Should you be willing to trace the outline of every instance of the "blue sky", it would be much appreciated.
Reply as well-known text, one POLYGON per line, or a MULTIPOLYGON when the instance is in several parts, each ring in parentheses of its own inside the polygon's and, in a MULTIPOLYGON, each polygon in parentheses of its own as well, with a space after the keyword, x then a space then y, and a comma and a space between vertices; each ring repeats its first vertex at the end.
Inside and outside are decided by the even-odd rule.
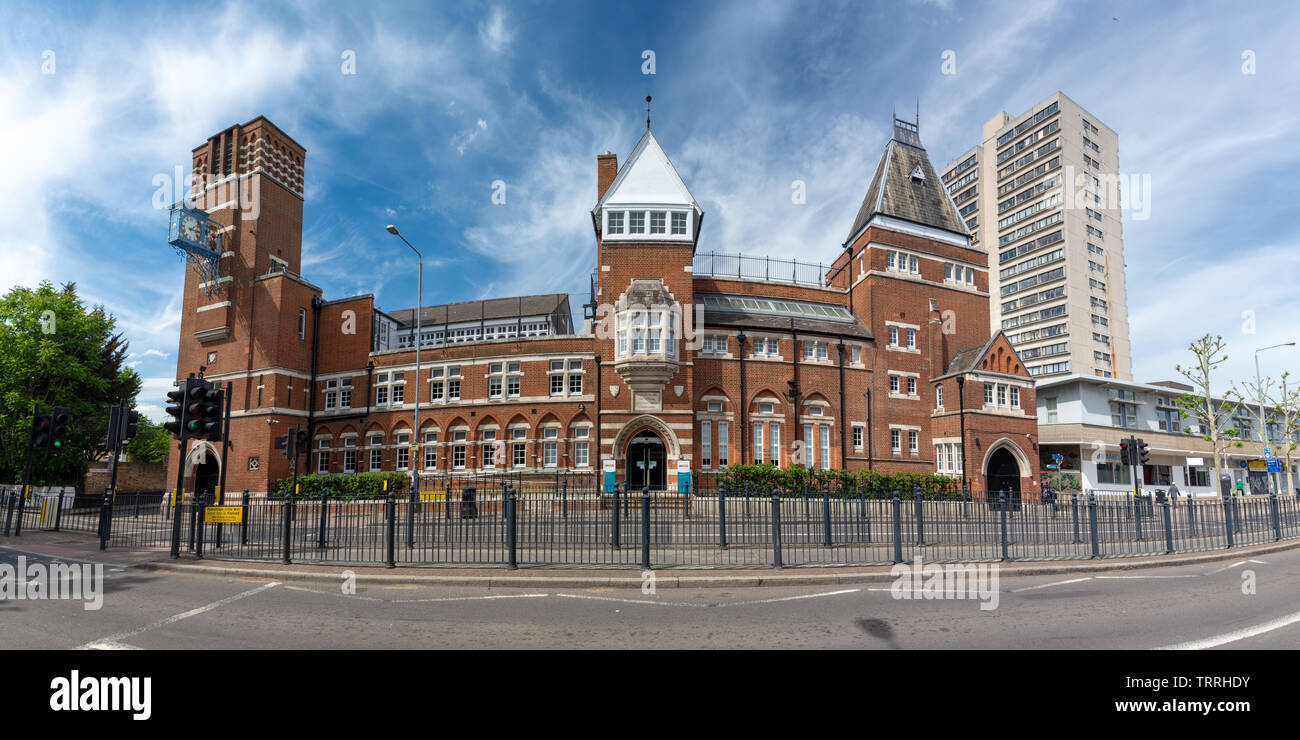
MULTIPOLYGON (((303 273, 331 298, 373 292, 381 309, 411 306, 416 288, 411 254, 382 228, 393 222, 426 254, 425 303, 556 290, 584 296, 595 247, 588 213, 595 199, 595 155, 608 149, 625 158, 644 127, 644 95, 652 94, 655 133, 706 213, 699 250, 830 260, 843 240, 889 132, 891 108, 911 113, 920 97, 921 135, 937 168, 978 141, 981 123, 1003 109, 1015 116, 1056 90, 1064 91, 1119 133, 1121 171, 1152 177, 1149 219, 1123 219, 1135 380, 1171 379, 1190 339, 1208 331, 1225 336, 1231 356, 1221 378, 1249 378, 1254 348, 1299 338, 1300 208, 1300 102, 1299 15, 1282 3, 1031 2, 413 3, 212 3, 214 10, 172 3, 0 3, 0 286, 71 280, 118 317, 147 386, 140 406, 157 417, 163 391, 175 374, 182 263, 166 243, 166 212, 154 208, 155 176, 189 166, 189 150, 223 128, 263 113, 307 148, 303 273), (791 181, 807 183, 807 204, 791 204, 791 181), (506 182, 506 205, 490 202, 494 179, 506 182), (356 75, 341 74, 342 54, 355 51, 356 75), (955 52, 956 75, 941 74, 944 51, 955 52), (641 73, 645 49, 655 51, 655 75, 641 73), (1242 74, 1246 51, 1254 53, 1255 74, 1242 74), (41 71, 52 50, 54 74, 41 71)), ((1300 367, 1300 349, 1264 354, 1266 375, 1300 367)))

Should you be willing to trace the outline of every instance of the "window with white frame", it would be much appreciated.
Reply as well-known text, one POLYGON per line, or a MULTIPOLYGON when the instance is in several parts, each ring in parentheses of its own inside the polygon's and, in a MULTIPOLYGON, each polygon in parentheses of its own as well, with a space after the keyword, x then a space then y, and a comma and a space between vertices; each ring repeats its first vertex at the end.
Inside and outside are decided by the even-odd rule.
POLYGON ((687 235, 687 214, 683 212, 673 212, 671 215, 671 232, 673 236, 687 235))
POLYGON ((548 428, 543 430, 543 465, 546 467, 554 467, 557 465, 558 443, 558 429, 554 428, 548 428))
POLYGON ((814 436, 815 426, 810 423, 803 424, 803 446, 805 458, 804 463, 804 468, 810 468, 815 467, 816 459, 816 440, 814 436))
POLYGON ((780 467, 780 424, 776 422, 771 422, 768 424, 769 436, 769 463, 776 466, 780 467))
POLYGON ((522 428, 511 429, 512 449, 512 466, 516 468, 521 468, 526 467, 527 463, 526 448, 526 434, 527 430, 522 428))
POLYGON ((463 430, 451 432, 453 435, 452 440, 453 444, 452 451, 452 464, 454 469, 460 470, 466 468, 466 450, 467 432, 463 430))
POLYGON ((369 465, 368 470, 373 471, 378 471, 382 469, 382 447, 383 439, 382 434, 372 434, 368 437, 369 459, 369 465))
POLYGON ((760 422, 753 423, 753 447, 754 461, 759 464, 763 463, 765 459, 764 454, 764 445, 763 447, 764 437, 763 431, 764 425, 760 422))
POLYGON ((329 471, 329 449, 331 443, 329 439, 317 439, 317 446, 318 450, 317 457, 317 473, 326 475, 329 471))
POLYGON ((913 396, 917 395, 917 377, 907 377, 907 394, 913 396))
POLYGON ((429 470, 437 469, 437 450, 438 432, 434 431, 426 431, 424 434, 424 469, 429 470))
POLYGON ((351 378, 344 378, 340 380, 339 397, 339 409, 349 409, 350 405, 353 388, 351 378))
POLYGON ((624 212, 620 211, 607 211, 607 226, 606 233, 613 235, 621 235, 624 231, 624 212))
POLYGON ((944 398, 943 387, 939 384, 936 388, 936 409, 942 410, 944 407, 944 398))
POLYGON ((650 214, 650 234, 655 235, 662 235, 666 233, 666 211, 652 211, 650 214))
POLYGON ((497 434, 496 430, 484 430, 481 434, 482 447, 481 448, 481 464, 483 468, 494 468, 496 463, 495 459, 497 434))
POLYGON ((891 394, 900 394, 900 377, 896 375, 889 375, 889 381, 890 385, 889 390, 891 394))
POLYGON ((388 373, 378 373, 374 375, 375 391, 375 406, 386 406, 388 402, 389 387, 388 382, 388 373))
POLYGON ((820 467, 825 470, 830 468, 829 425, 819 425, 819 457, 820 467))
POLYGON ((574 463, 575 467, 589 467, 589 443, 590 427, 577 427, 573 429, 574 445, 574 463))
POLYGON ((521 380, 521 362, 508 362, 506 369, 507 373, 506 380, 506 394, 508 398, 516 398, 520 396, 521 380))
POLYGON ((856 425, 852 427, 852 442, 855 450, 862 450, 864 446, 864 427, 860 425, 856 425))
POLYGON ((396 434, 396 441, 397 446, 396 455, 396 470, 401 471, 409 470, 410 440, 410 434, 396 434))
POLYGON ((909 452, 916 453, 919 451, 919 432, 915 430, 911 430, 908 434, 909 440, 909 452))
POLYGON ((888 326, 888 346, 895 347, 899 346, 899 328, 895 326, 888 326))
POLYGON ((459 366, 449 366, 446 371, 447 377, 447 401, 453 401, 460 400, 460 387, 461 383, 459 366))
POLYGON ((346 473, 356 473, 356 449, 357 439, 353 437, 344 438, 344 448, 343 471, 346 473))
POLYGON ((629 211, 629 227, 628 234, 645 234, 645 219, 646 213, 643 211, 629 211))
POLYGON ((565 385, 565 360, 550 360, 550 396, 560 396, 564 395, 565 385))
POLYGON ((488 378, 489 399, 499 399, 503 397, 504 363, 492 363, 489 365, 488 378))
POLYGON ((338 380, 329 380, 324 383, 325 394, 324 392, 324 410, 334 410, 337 406, 337 398, 338 394, 337 390, 338 380))
POLYGON ((891 437, 891 451, 895 453, 901 453, 902 447, 902 431, 898 429, 891 429, 890 433, 891 437))
POLYGON ((727 467, 729 463, 729 425, 727 421, 718 421, 717 449, 717 456, 718 468, 727 467))
POLYGON ((851 346, 851 362, 854 364, 861 364, 861 347, 857 346, 851 346))
POLYGON ((706 420, 700 422, 701 438, 701 468, 708 469, 712 467, 712 423, 706 420))
POLYGON ((431 369, 430 376, 430 401, 442 401, 444 397, 444 380, 443 382, 444 369, 440 367, 431 369))

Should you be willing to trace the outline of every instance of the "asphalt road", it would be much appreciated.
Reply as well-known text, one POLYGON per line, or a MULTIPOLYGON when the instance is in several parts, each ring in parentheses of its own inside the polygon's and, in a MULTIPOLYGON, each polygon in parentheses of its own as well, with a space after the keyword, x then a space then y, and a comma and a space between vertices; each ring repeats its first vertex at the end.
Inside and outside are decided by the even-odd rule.
MULTIPOLYGON (((1164 647, 1247 649, 1300 647, 1300 549, 1267 554, 1257 559, 1104 573, 998 577, 996 606, 987 598, 896 599, 889 583, 722 589, 666 588, 649 595, 637 589, 496 589, 359 585, 351 596, 326 583, 295 582, 107 568, 102 610, 85 610, 81 601, 0 600, 0 649, 212 649, 216 647, 261 649, 534 648, 543 649, 864 648, 873 649, 998 648, 1140 649, 1164 647), (1252 573, 1256 594, 1243 594, 1243 574, 1252 573)), ((0 547, 0 563, 16 564, 18 552, 0 547)), ((51 563, 51 558, 26 556, 29 562, 51 563)))

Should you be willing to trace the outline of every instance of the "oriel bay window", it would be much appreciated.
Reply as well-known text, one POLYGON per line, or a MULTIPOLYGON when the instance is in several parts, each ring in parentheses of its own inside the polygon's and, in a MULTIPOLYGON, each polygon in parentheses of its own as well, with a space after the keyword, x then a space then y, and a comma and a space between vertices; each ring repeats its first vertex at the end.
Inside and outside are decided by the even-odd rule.
POLYGON ((674 310, 651 310, 643 306, 633 306, 620 313, 617 318, 617 356, 656 354, 672 357, 676 357, 676 339, 677 335, 676 314, 674 310))

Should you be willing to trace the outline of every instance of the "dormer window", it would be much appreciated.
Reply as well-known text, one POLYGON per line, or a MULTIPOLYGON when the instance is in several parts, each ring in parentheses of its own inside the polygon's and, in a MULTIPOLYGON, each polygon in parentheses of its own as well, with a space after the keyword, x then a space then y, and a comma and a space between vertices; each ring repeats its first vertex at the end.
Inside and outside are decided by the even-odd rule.
POLYGON ((690 228, 690 212, 666 209, 658 210, 634 210, 626 208, 607 207, 604 212, 605 225, 604 236, 616 239, 628 239, 638 237, 661 239, 682 239, 689 236, 690 228))
POLYGON ((608 222, 607 233, 616 235, 620 235, 624 233, 624 212, 618 211, 608 211, 608 222))

